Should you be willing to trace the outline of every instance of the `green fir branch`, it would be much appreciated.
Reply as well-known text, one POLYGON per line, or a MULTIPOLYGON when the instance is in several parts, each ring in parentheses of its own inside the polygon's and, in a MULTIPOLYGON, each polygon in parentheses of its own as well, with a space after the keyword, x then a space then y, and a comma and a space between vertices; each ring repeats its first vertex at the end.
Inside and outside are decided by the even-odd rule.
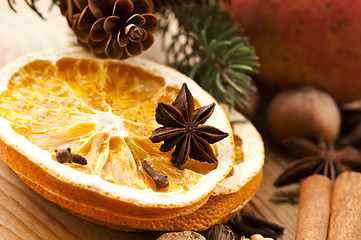
POLYGON ((202 87, 211 94, 219 101, 227 103, 232 107, 242 107, 248 105, 248 99, 247 90, 257 90, 252 84, 250 75, 258 72, 259 65, 258 58, 255 54, 254 48, 249 44, 247 37, 242 36, 242 32, 240 28, 237 24, 231 22, 231 15, 220 7, 217 3, 213 2, 206 5, 198 6, 185 3, 168 7, 159 8, 160 28, 164 36, 171 31, 172 13, 178 21, 178 31, 171 36, 171 43, 167 49, 167 63, 173 66, 195 80, 202 87))
MULTIPOLYGON (((40 13, 36 5, 37 0, 24 0, 24 1, 28 6, 31 10, 32 10, 41 18, 45 20, 44 16, 40 13)), ((8 2, 9 7, 15 12, 17 12, 15 7, 16 3, 16 0, 7 0, 8 2)), ((59 0, 50 0, 52 1, 51 6, 56 5, 57 5, 59 0)))

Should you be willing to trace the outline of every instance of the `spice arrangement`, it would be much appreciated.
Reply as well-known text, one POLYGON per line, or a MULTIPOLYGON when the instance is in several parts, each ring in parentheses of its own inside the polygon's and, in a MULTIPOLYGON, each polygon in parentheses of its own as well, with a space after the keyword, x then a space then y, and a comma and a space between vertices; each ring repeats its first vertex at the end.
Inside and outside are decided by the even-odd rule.
MULTIPOLYGON (((187 74, 216 99, 240 110, 249 103, 250 118, 257 123, 264 113, 266 122, 260 122, 261 135, 266 135, 276 142, 282 151, 289 152, 294 158, 275 180, 274 185, 278 187, 301 182, 296 233, 296 239, 356 239, 360 224, 361 211, 357 202, 360 197, 360 187, 361 155, 358 148, 361 139, 359 89, 352 76, 353 70, 349 71, 347 88, 341 88, 335 71, 325 84, 327 73, 305 68, 300 79, 297 73, 298 69, 290 65, 301 58, 286 44, 290 52, 272 62, 287 65, 287 74, 281 73, 268 62, 266 51, 259 32, 251 30, 259 24, 250 14, 254 9, 262 9, 258 2, 248 3, 244 1, 137 1, 125 0, 98 2, 100 1, 54 0, 54 4, 58 5, 79 45, 97 57, 123 60, 138 56, 153 45, 157 29, 165 36, 170 33, 173 40, 167 51, 168 64, 187 74), (235 8, 249 9, 249 14, 236 15, 236 20, 242 23, 256 48, 262 57, 260 67, 253 48, 238 27, 229 21, 232 10, 228 3, 235 8), (175 34, 169 32, 172 21, 171 15, 177 19, 178 30, 175 34), (255 82, 262 88, 254 94, 255 82), (259 106, 261 101, 268 98, 270 103, 259 106), (299 86, 299 79, 309 84, 305 86, 299 86), (260 75, 255 79, 250 78, 260 70, 260 75), (210 16, 216 20, 210 22, 210 16)), ((144 109, 154 109, 157 125, 147 126, 133 131, 142 133, 133 139, 124 138, 124 143, 132 149, 131 153, 137 159, 134 166, 130 166, 142 180, 134 183, 138 188, 143 182, 154 191, 165 193, 178 184, 174 176, 190 170, 194 174, 213 171, 219 164, 219 150, 216 143, 233 136, 240 145, 248 141, 243 138, 239 140, 230 131, 220 130, 210 125, 204 125, 216 108, 216 103, 198 104, 185 83, 178 94, 169 85, 165 91, 174 95, 151 100, 158 106, 145 105, 144 109), (161 165, 146 157, 149 152, 163 153, 170 165, 161 165), (154 147, 146 148, 143 140, 154 147), (148 137, 139 141, 140 135, 148 137)), ((209 197, 208 203, 215 206, 224 197, 232 200, 227 210, 222 210, 230 220, 226 222, 204 220, 206 226, 197 229, 201 234, 189 231, 177 232, 178 230, 191 228, 179 222, 181 217, 172 214, 171 222, 158 219, 149 221, 148 217, 128 225, 137 229, 152 224, 158 230, 175 232, 166 234, 158 239, 175 239, 183 237, 193 239, 275 239, 283 233, 283 227, 243 213, 231 218, 227 212, 241 205, 232 197, 232 193, 209 197), (174 227, 168 230, 167 225, 174 227)), ((97 174, 104 174, 97 167, 104 163, 95 163, 91 153, 97 151, 94 146, 102 146, 108 149, 115 147, 121 152, 120 142, 110 135, 100 134, 96 139, 97 144, 84 144, 71 149, 66 145, 59 145, 51 158, 65 166, 86 172, 91 168, 97 174)), ((354 20, 340 18, 329 26, 333 34, 348 30, 354 20)), ((237 200, 249 195, 246 190, 237 189, 237 200)), ((80 133, 91 124, 74 129, 67 129, 69 133, 80 133)), ((190 207, 182 222, 193 222, 190 207)), ((258 173, 250 182, 258 189, 260 181, 258 173)), ((36 1, 27 1, 28 5, 42 17, 36 6, 36 1)), ((258 11, 260 19, 268 19, 267 11, 258 11)), ((131 222, 133 217, 127 213, 119 218, 131 222)), ((208 211, 206 203, 196 214, 201 215, 208 211)), ((289 6, 287 2, 279 15, 281 20, 289 6)), ((341 69, 347 69, 338 63, 329 55, 329 60, 341 69)), ((237 168, 233 167, 227 178, 237 175, 237 168)), ((109 174, 105 180, 112 182, 120 181, 109 174)), ((324 7, 332 12, 335 6, 326 2, 324 7)), ((96 108, 105 103, 95 96, 99 104, 90 106, 96 108)), ((8 1, 10 7, 16 10, 16 1, 8 1)), ((242 118, 230 122, 234 125, 242 123, 242 118)), ((136 119, 128 119, 134 130, 136 119)), ((306 0, 298 5, 302 10, 307 4, 306 0)), ((300 33, 308 22, 299 26, 300 33)), ((328 62, 320 56, 316 61, 328 62)), ((274 4, 270 0, 269 5, 271 10, 274 4)), ((208 217, 222 218, 216 214, 208 217)), ((117 151, 109 150, 110 156, 117 151)), ((18 127, 18 132, 25 131, 18 127)), ((106 224, 109 219, 102 219, 106 224)), ((109 167, 118 170, 114 165, 109 167)))
MULTIPOLYGON (((359 208, 357 203, 350 209, 341 205, 347 206, 357 199, 361 188, 353 182, 361 175, 361 152, 350 144, 337 149, 340 144, 338 141, 340 132, 341 116, 339 109, 331 97, 323 93, 330 105, 317 107, 309 107, 310 98, 303 98, 301 105, 295 104, 293 109, 288 107, 287 102, 288 98, 298 98, 297 91, 304 92, 308 87, 295 90, 288 90, 276 97, 270 105, 268 113, 269 117, 268 126, 272 128, 270 121, 277 121, 272 119, 273 109, 280 114, 282 124, 278 125, 281 131, 272 133, 281 143, 284 149, 296 158, 289 164, 281 175, 275 180, 274 185, 279 187, 297 182, 301 182, 296 234, 296 240, 306 239, 350 239, 357 238, 355 234, 360 225, 358 220, 353 220, 354 216, 347 216, 347 212, 351 211, 358 216, 359 208), (294 123, 301 119, 291 122, 298 113, 290 114, 302 105, 301 115, 306 119, 302 124, 294 123), (275 110, 275 103, 280 100, 280 108, 275 110), (344 192, 348 188, 353 188, 354 193, 344 192), (330 115, 334 117, 322 120, 324 116, 330 115), (286 101, 283 106, 280 99, 286 101), (344 189, 340 189, 342 183, 344 189), (286 96, 293 91, 293 94, 286 96)), ((312 98, 312 104, 317 106, 319 98, 312 98)))
POLYGON ((266 131, 279 145, 284 152, 292 152, 293 159, 273 184, 278 187, 301 181, 298 217, 297 222, 296 239, 351 239, 358 238, 355 233, 360 231, 360 224, 354 217, 360 219, 359 204, 353 205, 352 209, 338 205, 336 210, 335 202, 342 202, 346 206, 359 196, 344 191, 352 188, 356 193, 360 193, 360 187, 354 183, 360 171, 361 161, 358 143, 360 136, 359 100, 361 96, 359 83, 355 74, 358 70, 359 46, 353 41, 358 34, 352 26, 359 20, 348 16, 361 11, 359 4, 353 8, 346 7, 337 1, 321 1, 316 5, 307 0, 297 2, 285 1, 280 5, 277 1, 240 1, 233 1, 229 10, 235 14, 235 18, 244 28, 260 57, 261 67, 259 83, 266 90, 264 96, 272 96, 270 102, 266 107, 266 131), (346 64, 350 56, 340 53, 344 50, 353 54, 355 64, 346 64), (340 183, 344 184, 343 198, 340 197, 340 183), (351 215, 345 216, 349 210, 351 215), (246 14, 237 9, 242 9, 246 14))
POLYGON ((255 195, 261 183, 264 158, 263 142, 259 134, 252 124, 246 121, 230 124, 228 117, 240 119, 244 117, 235 111, 227 115, 221 106, 212 97, 189 78, 173 69, 144 59, 134 58, 119 62, 98 58, 80 48, 73 48, 44 50, 19 59, 6 67, 0 73, 6 80, 5 84, 9 88, 1 92, 0 111, 3 130, 0 134, 0 156, 18 174, 26 179, 26 184, 47 199, 89 221, 122 231, 160 231, 164 232, 184 230, 204 231, 216 224, 225 223, 255 195), (75 162, 81 156, 84 162, 75 162), (124 88, 129 82, 135 85, 124 88), (91 68, 95 71, 83 71, 91 68))

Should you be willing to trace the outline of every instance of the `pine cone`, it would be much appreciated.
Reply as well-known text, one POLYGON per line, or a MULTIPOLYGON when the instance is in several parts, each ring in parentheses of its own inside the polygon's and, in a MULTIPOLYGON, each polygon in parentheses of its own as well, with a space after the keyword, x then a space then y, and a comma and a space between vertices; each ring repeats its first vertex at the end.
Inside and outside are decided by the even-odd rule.
POLYGON ((60 0, 60 8, 61 12, 66 18, 69 25, 75 34, 80 45, 89 50, 97 56, 102 57, 107 57, 115 59, 125 59, 131 56, 139 55, 142 51, 146 50, 153 44, 154 40, 153 34, 156 30, 158 26, 158 20, 156 16, 152 14, 154 8, 152 0, 60 0))

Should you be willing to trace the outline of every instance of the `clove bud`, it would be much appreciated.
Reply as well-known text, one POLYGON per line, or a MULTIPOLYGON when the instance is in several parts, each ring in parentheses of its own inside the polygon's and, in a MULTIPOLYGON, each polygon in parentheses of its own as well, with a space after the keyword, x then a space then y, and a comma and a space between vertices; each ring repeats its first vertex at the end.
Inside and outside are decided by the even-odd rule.
POLYGON ((142 161, 142 166, 143 168, 147 173, 153 180, 155 183, 157 191, 158 190, 169 186, 168 176, 164 174, 160 174, 155 171, 146 161, 142 161))
POLYGON ((77 163, 82 165, 86 165, 87 164, 87 160, 82 156, 78 154, 72 154, 70 148, 65 149, 55 150, 56 156, 56 160, 60 163, 73 163, 71 162, 77 163))
POLYGON ((63 150, 65 149, 55 150, 56 156, 57 161, 60 163, 64 163, 71 162, 71 152, 70 148, 66 148, 68 149, 63 150))
POLYGON ((246 213, 242 214, 242 221, 248 225, 260 228, 264 228, 275 232, 276 233, 282 234, 284 230, 284 227, 277 224, 273 223, 261 218, 256 217, 256 215, 252 212, 250 213, 246 213))
POLYGON ((260 234, 267 238, 277 239, 276 233, 277 234, 278 234, 282 233, 284 228, 273 223, 257 218, 253 215, 254 216, 246 216, 243 220, 243 216, 239 212, 236 216, 231 219, 228 223, 229 227, 236 233, 237 233, 242 236, 249 237, 256 234, 260 234), (247 222, 247 217, 252 219, 251 221, 247 222))

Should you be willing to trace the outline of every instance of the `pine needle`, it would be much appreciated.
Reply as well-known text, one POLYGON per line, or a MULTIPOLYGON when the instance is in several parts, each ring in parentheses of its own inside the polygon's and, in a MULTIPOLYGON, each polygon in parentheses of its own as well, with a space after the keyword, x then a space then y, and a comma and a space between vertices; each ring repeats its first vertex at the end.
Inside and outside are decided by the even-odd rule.
MULTIPOLYGON (((38 16, 44 20, 45 20, 44 16, 40 13, 36 5, 37 0, 24 0, 24 1, 30 9, 34 11, 38 16)), ((17 12, 15 7, 16 3, 16 1, 14 0, 7 0, 9 7, 15 12, 17 12)), ((56 5, 57 5, 59 0, 52 0, 51 6, 56 5)))
POLYGON ((259 67, 258 58, 255 54, 254 48, 249 44, 247 37, 242 36, 242 29, 236 24, 230 22, 231 18, 230 14, 219 6, 216 2, 201 5, 189 4, 185 2, 181 4, 175 4, 170 7, 164 6, 159 9, 160 27, 164 37, 170 32, 170 18, 172 13, 178 21, 178 32, 172 34, 172 42, 168 47, 167 52, 167 64, 171 65, 191 77, 202 87, 211 94, 219 101, 227 103, 232 107, 242 107, 248 105, 248 101, 247 90, 254 90, 255 88, 252 84, 251 74, 257 73, 259 67))

